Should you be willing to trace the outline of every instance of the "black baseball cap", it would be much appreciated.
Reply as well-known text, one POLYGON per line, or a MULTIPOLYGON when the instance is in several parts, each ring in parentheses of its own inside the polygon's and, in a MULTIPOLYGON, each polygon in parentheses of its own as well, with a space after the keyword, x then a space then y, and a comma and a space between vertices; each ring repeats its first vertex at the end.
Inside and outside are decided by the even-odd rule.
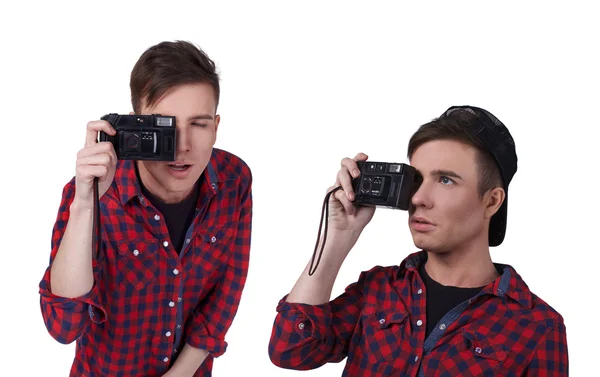
POLYGON ((469 106, 451 106, 439 118, 444 118, 457 111, 466 111, 476 116, 478 120, 475 124, 471 124, 469 130, 473 136, 480 140, 486 149, 494 158, 499 168, 503 181, 505 196, 505 200, 497 212, 493 216, 490 221, 489 236, 489 246, 498 246, 503 242, 506 230, 507 216, 508 186, 517 170, 517 158, 514 141, 508 129, 501 121, 488 111, 479 107, 469 106))

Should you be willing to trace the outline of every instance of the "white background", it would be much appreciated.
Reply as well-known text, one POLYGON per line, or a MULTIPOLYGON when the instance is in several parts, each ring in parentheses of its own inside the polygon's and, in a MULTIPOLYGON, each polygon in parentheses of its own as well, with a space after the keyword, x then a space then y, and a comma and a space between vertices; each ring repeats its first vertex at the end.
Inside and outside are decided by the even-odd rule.
MULTIPOLYGON (((588 376, 596 370, 598 334, 596 277, 598 273, 598 125, 600 78, 598 48, 600 28, 592 2, 459 1, 397 5, 393 2, 215 2, 46 2, 24 2, 1 6, 1 139, 2 183, 0 273, 1 306, 0 315, 2 376, 67 376, 74 354, 74 344, 63 346, 48 336, 40 314, 38 285, 48 261, 51 233, 64 184, 73 176, 76 152, 82 147, 86 122, 110 112, 129 113, 129 73, 143 50, 160 41, 182 39, 199 44, 217 63, 222 78, 221 121, 216 146, 237 154, 249 164, 254 174, 254 214, 251 267, 240 308, 227 337, 229 351, 215 362, 214 376, 340 376, 345 363, 327 365, 312 372, 287 371, 273 366, 268 357, 267 348, 278 300, 289 291, 313 253, 324 192, 333 183, 341 158, 363 151, 373 160, 405 162, 407 141, 418 126, 439 115, 451 105, 470 104, 487 108, 508 126, 516 141, 520 167, 511 185, 507 238, 501 247, 491 249, 494 261, 512 264, 534 291, 563 315, 567 326, 571 376, 588 376)), ((371 266, 397 264, 414 249, 403 211, 379 210, 343 266, 334 288, 334 297, 371 266)))

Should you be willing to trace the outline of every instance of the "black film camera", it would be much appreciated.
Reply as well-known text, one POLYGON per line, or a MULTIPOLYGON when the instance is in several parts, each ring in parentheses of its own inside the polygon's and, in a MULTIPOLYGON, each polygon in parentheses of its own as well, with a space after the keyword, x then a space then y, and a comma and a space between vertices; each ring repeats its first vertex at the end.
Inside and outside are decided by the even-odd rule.
POLYGON ((409 165, 402 163, 394 163, 367 161, 357 161, 360 172, 360 176, 352 180, 353 189, 356 196, 354 203, 358 205, 374 206, 404 210, 408 210, 412 195, 414 193, 415 183, 416 169, 409 165))
POLYGON ((176 119, 172 116, 163 116, 159 114, 147 115, 121 115, 114 113, 110 113, 100 118, 109 122, 116 131, 116 136, 111 136, 101 131, 99 137, 99 142, 108 141, 113 144, 118 159, 123 160, 141 160, 174 161, 176 148, 176 119))

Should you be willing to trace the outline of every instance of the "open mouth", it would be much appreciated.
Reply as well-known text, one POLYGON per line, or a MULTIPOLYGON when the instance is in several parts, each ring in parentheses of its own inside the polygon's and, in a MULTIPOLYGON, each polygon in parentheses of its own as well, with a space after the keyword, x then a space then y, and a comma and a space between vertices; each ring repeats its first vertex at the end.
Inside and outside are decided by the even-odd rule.
POLYGON ((173 170, 176 171, 184 171, 188 169, 192 165, 184 164, 168 164, 168 167, 173 170))

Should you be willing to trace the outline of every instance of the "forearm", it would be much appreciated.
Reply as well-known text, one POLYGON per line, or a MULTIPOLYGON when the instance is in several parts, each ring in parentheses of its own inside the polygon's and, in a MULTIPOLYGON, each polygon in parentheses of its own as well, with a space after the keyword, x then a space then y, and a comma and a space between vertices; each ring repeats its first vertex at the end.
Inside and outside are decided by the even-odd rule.
MULTIPOLYGON (((328 235, 321 259, 317 268, 313 275, 309 277, 308 273, 310 266, 310 261, 307 266, 291 291, 287 297, 286 301, 292 303, 299 303, 313 305, 318 305, 326 303, 330 300, 331 292, 340 268, 346 257, 358 238, 359 234, 350 232, 337 233, 331 232, 328 235)), ((320 251, 322 240, 318 247, 318 251, 320 251)), ((315 259, 315 263, 318 258, 318 254, 315 259)))
POLYGON ((193 347, 186 343, 177 359, 170 369, 163 377, 191 377, 198 369, 208 355, 208 351, 193 347))
POLYGON ((69 298, 78 297, 83 295, 90 291, 93 286, 94 280, 92 266, 92 235, 93 213, 92 209, 80 208, 75 201, 70 207, 70 213, 68 223, 66 227, 64 235, 51 268, 50 279, 50 287, 53 294, 60 296, 69 298))

